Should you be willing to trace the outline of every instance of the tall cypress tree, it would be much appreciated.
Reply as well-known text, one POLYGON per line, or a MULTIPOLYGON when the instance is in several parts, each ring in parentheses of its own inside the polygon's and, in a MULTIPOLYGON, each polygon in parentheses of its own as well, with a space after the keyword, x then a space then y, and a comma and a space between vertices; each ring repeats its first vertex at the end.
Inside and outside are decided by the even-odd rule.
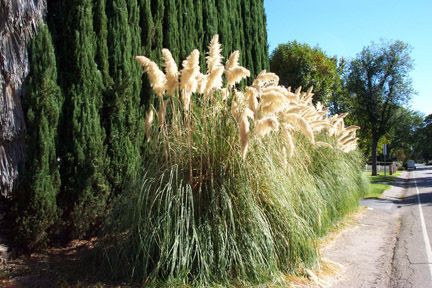
POLYGON ((96 43, 97 47, 96 52, 96 62, 98 66, 98 69, 102 72, 104 85, 108 87, 111 83, 109 75, 108 46, 107 41, 108 34, 107 27, 106 4, 106 0, 95 0, 94 9, 94 15, 93 19, 94 25, 94 29, 96 33, 96 43))
POLYGON ((177 3, 177 0, 166 0, 165 8, 163 29, 164 33, 164 37, 163 46, 166 48, 170 49, 174 59, 179 63, 180 57, 180 34, 181 30, 179 26, 179 20, 177 16, 180 15, 177 3))
POLYGON ((226 59, 231 52, 235 50, 232 46, 232 40, 233 36, 231 32, 230 13, 228 10, 228 5, 227 5, 230 0, 220 0, 216 2, 219 17, 217 17, 218 21, 218 33, 220 36, 220 41, 223 45, 223 54, 226 59))
POLYGON ((242 18, 244 33, 244 44, 247 49, 243 52, 241 52, 245 54, 245 60, 244 64, 250 71, 253 76, 256 72, 256 68, 254 65, 254 47, 257 43, 254 42, 254 35, 255 33, 254 28, 254 22, 252 18, 251 3, 253 1, 258 1, 256 0, 242 0, 242 6, 241 4, 242 14, 242 18))
POLYGON ((66 110, 63 123, 68 139, 64 139, 63 172, 62 178, 64 182, 61 198, 64 207, 66 220, 71 237, 82 237, 93 225, 97 224, 104 213, 109 193, 109 187, 105 178, 106 160, 106 153, 104 145, 105 134, 101 124, 100 113, 102 101, 102 73, 97 69, 96 58, 96 36, 93 26, 93 5, 91 0, 77 0, 69 7, 68 27, 71 39, 69 48, 70 54, 62 56, 71 58, 69 86, 66 93, 65 106, 66 110))
POLYGON ((235 30, 236 31, 234 39, 235 39, 235 43, 234 45, 236 46, 235 50, 240 50, 240 63, 244 66, 250 69, 246 62, 246 49, 250 47, 245 46, 245 35, 243 26, 244 27, 245 26, 244 21, 242 10, 242 2, 246 0, 233 0, 232 4, 235 12, 233 27, 236 27, 235 30))
POLYGON ((194 7, 193 0, 183 0, 183 8, 184 6, 183 15, 184 15, 183 22, 183 31, 186 31, 183 39, 187 40, 184 43, 184 54, 182 58, 183 60, 189 54, 190 54, 192 50, 199 46, 197 34, 195 31, 195 24, 196 12, 194 7))
POLYGON ((264 10, 264 5, 263 0, 252 0, 251 3, 251 9, 253 17, 253 23, 254 27, 253 31, 253 37, 255 45, 253 47, 254 61, 254 65, 256 73, 258 73, 264 69, 268 69, 269 65, 269 58, 267 44, 266 22, 266 18, 264 10))
POLYGON ((140 18, 139 23, 141 30, 141 45, 143 54, 150 56, 152 48, 152 44, 154 32, 154 25, 153 16, 151 8, 151 0, 139 0, 138 4, 140 12, 140 18))
MULTIPOLYGON (((219 32, 224 49, 224 57, 237 48, 241 53, 240 62, 255 74, 268 66, 264 7, 263 0, 79 0, 62 1, 47 0, 48 12, 47 21, 54 40, 58 72, 58 83, 64 95, 64 102, 59 115, 59 129, 54 135, 60 139, 57 153, 60 159, 61 188, 57 200, 66 222, 72 229, 72 236, 82 236, 103 214, 110 192, 120 193, 141 165, 140 150, 143 146, 143 104, 149 101, 151 93, 146 77, 135 62, 134 56, 144 54, 160 64, 160 50, 165 47, 170 49, 178 64, 196 47, 203 55, 213 35, 219 32)), ((201 65, 205 68, 205 57, 200 57, 201 65)), ((34 156, 29 151, 29 159, 34 156)), ((46 124, 36 124, 41 127, 46 124)))
MULTIPOLYGON (((108 24, 108 36, 110 40, 108 44, 110 75, 113 81, 112 88, 104 104, 107 112, 108 153, 110 160, 108 172, 109 181, 114 193, 120 193, 123 189, 125 184, 132 180, 141 163, 140 152, 140 146, 142 142, 142 129, 140 125, 140 108, 141 72, 134 58, 140 54, 141 41, 139 24, 140 20, 137 0, 114 0, 108 2, 107 8, 108 24)), ((159 38, 162 43, 161 34, 159 38)))
POLYGON ((204 32, 205 30, 204 39, 204 43, 201 44, 204 46, 198 47, 201 51, 206 51, 207 46, 210 42, 213 36, 213 35, 218 33, 218 13, 215 0, 205 0, 207 1, 203 1, 203 14, 204 32))
POLYGON ((29 51, 30 71, 28 79, 27 94, 24 100, 24 106, 28 131, 25 141, 27 156, 24 172, 24 178, 20 193, 17 198, 20 216, 18 220, 18 236, 19 242, 23 243, 31 249, 38 248, 45 245, 54 225, 58 222, 60 213, 57 204, 56 197, 60 189, 60 177, 57 159, 56 143, 57 139, 57 130, 61 100, 61 92, 57 82, 57 73, 54 49, 50 33, 46 25, 41 24, 37 34, 31 43, 29 51))

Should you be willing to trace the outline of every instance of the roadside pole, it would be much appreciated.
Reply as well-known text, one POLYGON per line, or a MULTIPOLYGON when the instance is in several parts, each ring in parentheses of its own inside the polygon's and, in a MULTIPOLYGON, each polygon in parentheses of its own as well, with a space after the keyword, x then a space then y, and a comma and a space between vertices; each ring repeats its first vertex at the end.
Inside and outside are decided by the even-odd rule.
POLYGON ((387 148, 387 144, 383 144, 383 148, 384 164, 384 176, 386 176, 386 164, 387 148))

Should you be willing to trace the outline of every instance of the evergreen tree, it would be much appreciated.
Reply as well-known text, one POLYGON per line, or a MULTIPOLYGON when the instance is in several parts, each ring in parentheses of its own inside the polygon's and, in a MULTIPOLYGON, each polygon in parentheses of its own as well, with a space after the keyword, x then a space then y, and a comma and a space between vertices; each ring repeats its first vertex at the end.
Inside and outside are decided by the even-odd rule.
POLYGON ((184 44, 184 53, 182 53, 182 60, 186 57, 197 47, 199 47, 201 43, 198 43, 198 39, 197 35, 195 31, 195 10, 193 0, 183 0, 183 24, 181 30, 185 32, 182 39, 185 39, 184 44))
POLYGON ((152 49, 152 44, 154 32, 154 25, 152 12, 151 7, 151 0, 139 0, 140 20, 139 24, 141 29, 141 43, 142 49, 144 54, 149 53, 152 49))
MULTIPOLYGON (((57 201, 64 221, 74 237, 83 235, 103 217, 110 195, 121 193, 126 183, 133 179, 138 168, 145 167, 140 156, 143 145, 143 106, 152 99, 149 85, 134 57, 144 54, 160 64, 161 48, 168 47, 179 64, 195 47, 201 51, 201 66, 205 72, 205 52, 213 35, 219 33, 225 58, 234 50, 241 50, 240 62, 255 74, 268 65, 263 0, 79 0, 63 1, 47 0, 47 21, 53 40, 58 72, 38 73, 42 75, 58 75, 57 79, 48 82, 54 85, 57 81, 64 96, 64 101, 57 116, 59 131, 51 130, 55 123, 44 119, 51 116, 39 117, 47 108, 38 102, 32 102, 28 116, 37 115, 28 124, 40 128, 29 131, 29 139, 42 139, 42 134, 53 141, 44 140, 43 145, 48 145, 50 150, 43 150, 45 157, 32 151, 28 152, 29 163, 43 163, 30 160, 39 157, 60 158, 60 171, 61 181, 57 181, 58 173, 52 173, 53 192, 61 185, 57 201), (57 155, 55 155, 55 138, 62 139, 58 143, 57 155)), ((34 180, 26 180, 28 196, 42 191, 36 189, 38 181, 31 173, 39 169, 44 172, 47 168, 27 168, 34 180)), ((33 52, 35 59, 45 59, 43 48, 33 52)), ((54 56, 49 65, 43 65, 48 72, 55 66, 54 56)), ((29 217, 49 210, 37 211, 28 209, 29 217)), ((39 95, 51 90, 38 89, 39 95)), ((29 97, 28 102, 36 101, 29 97)), ((47 197, 46 202, 54 199, 47 197)), ((44 224, 46 228, 52 224, 44 224)))
MULTIPOLYGON (((140 68, 135 61, 135 56, 141 54, 140 50, 141 43, 139 23, 139 15, 138 4, 136 0, 116 0, 108 2, 107 8, 108 22, 108 36, 110 40, 108 44, 110 75, 113 81, 113 86, 104 104, 109 113, 106 114, 107 118, 108 153, 110 160, 108 172, 109 181, 114 193, 120 193, 124 187, 134 176, 141 163, 140 154, 140 147, 143 141, 140 114, 140 107, 141 73, 140 68)), ((162 35, 158 35, 159 39, 162 43, 162 35)))
POLYGON ((177 62, 180 61, 180 54, 179 47, 180 39, 179 34, 180 36, 179 21, 177 15, 179 15, 178 11, 177 2, 176 0, 167 0, 166 3, 163 28, 164 32, 164 37, 163 46, 167 48, 171 51, 173 57, 177 62))
POLYGON ((242 0, 242 7, 241 5, 242 13, 242 19, 244 30, 244 41, 245 45, 248 49, 243 52, 245 55, 245 60, 244 64, 250 71, 252 75, 256 75, 257 71, 255 65, 254 56, 257 57, 256 52, 254 47, 257 43, 253 42, 255 41, 254 35, 256 33, 254 25, 257 20, 252 18, 251 2, 258 0, 242 0))
POLYGON ((94 8, 94 15, 93 19, 94 25, 94 29, 96 33, 97 40, 96 43, 97 47, 96 52, 96 61, 98 68, 102 73, 105 86, 109 86, 111 83, 109 75, 108 49, 107 39, 108 35, 107 27, 106 4, 106 0, 96 0, 94 8))
POLYGON ((204 32, 204 37, 203 42, 201 47, 196 47, 202 51, 206 51, 208 43, 210 43, 211 39, 212 39, 213 35, 218 33, 218 13, 215 0, 206 0, 208 1, 203 1, 203 14, 204 32))
POLYGON ((102 74, 98 69, 95 61, 96 55, 96 35, 93 29, 93 8, 91 0, 76 0, 69 8, 68 24, 71 40, 69 50, 71 55, 61 55, 71 59, 70 76, 70 87, 68 87, 65 102, 66 111, 63 124, 68 138, 63 140, 64 150, 64 166, 62 178, 64 183, 61 200, 64 206, 66 222, 71 237, 83 237, 90 228, 98 223, 104 214, 109 193, 109 187, 105 178, 106 160, 106 152, 104 146, 105 134, 101 124, 100 113, 102 101, 102 74))
POLYGON ((227 4, 228 4, 229 0, 220 0, 216 2, 219 16, 218 18, 218 31, 220 38, 219 39, 223 46, 223 55, 226 59, 232 51, 236 50, 238 49, 233 49, 232 44, 232 38, 233 36, 231 30, 230 15, 227 4))
POLYGON ((242 66, 248 67, 248 69, 252 68, 246 65, 246 55, 247 57, 246 51, 244 31, 243 25, 244 26, 243 16, 242 9, 242 1, 246 1, 244 0, 234 0, 232 3, 233 7, 234 15, 233 27, 235 27, 235 36, 233 36, 235 42, 234 45, 236 46, 235 50, 240 50, 240 62, 242 66))
POLYGON ((30 70, 27 88, 28 93, 24 99, 24 107, 28 132, 25 140, 27 157, 24 172, 24 179, 18 198, 18 210, 20 214, 18 221, 18 240, 29 248, 34 249, 44 246, 53 230, 59 219, 59 211, 56 200, 60 187, 60 176, 58 167, 56 150, 57 130, 61 100, 61 93, 57 81, 57 74, 55 54, 50 33, 46 25, 40 24, 38 32, 31 43, 29 52, 30 70))

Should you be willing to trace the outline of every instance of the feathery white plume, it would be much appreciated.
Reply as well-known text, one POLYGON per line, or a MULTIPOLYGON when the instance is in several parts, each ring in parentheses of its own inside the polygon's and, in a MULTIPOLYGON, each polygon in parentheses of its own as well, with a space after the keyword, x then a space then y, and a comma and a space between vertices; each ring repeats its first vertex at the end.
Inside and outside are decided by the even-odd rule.
POLYGON ((225 68, 226 70, 230 70, 228 69, 239 66, 238 61, 240 55, 238 50, 232 52, 229 57, 226 63, 225 68))
POLYGON ((264 70, 260 72, 253 82, 252 86, 253 86, 258 89, 261 88, 269 86, 277 86, 279 82, 279 77, 274 73, 266 72, 268 71, 264 70))
POLYGON ((226 71, 227 82, 227 86, 229 87, 233 86, 237 83, 238 83, 245 78, 249 77, 250 75, 250 71, 247 69, 241 66, 237 66, 231 68, 226 71))
POLYGON ((245 97, 248 102, 248 108, 255 112, 257 111, 259 106, 258 97, 258 91, 253 87, 246 87, 245 97))
POLYGON ((144 56, 136 56, 136 60, 142 65, 149 78, 149 79, 151 86, 157 95, 157 96, 162 97, 166 89, 166 87, 167 79, 165 75, 159 68, 157 64, 146 57, 144 56))
POLYGON ((181 89, 190 93, 195 93, 197 89, 198 83, 197 79, 200 72, 199 61, 199 51, 196 49, 191 52, 191 53, 182 63, 183 68, 181 72, 181 79, 180 83, 181 89))
POLYGON ((223 58, 221 54, 222 48, 221 50, 221 45, 219 42, 219 35, 215 34, 210 42, 209 46, 208 47, 209 51, 208 52, 208 56, 206 57, 207 67, 207 74, 210 74, 213 70, 214 69, 222 65, 221 63, 223 58))
POLYGON ((214 90, 220 89, 221 88, 223 84, 222 77, 224 70, 224 66, 220 65, 216 67, 213 67, 212 71, 208 75, 205 91, 205 94, 208 95, 214 90))
POLYGON ((279 129, 279 122, 275 116, 268 116, 256 121, 255 122, 255 135, 258 137, 263 137, 270 133, 274 131, 278 131, 279 129))
POLYGON ((177 65, 175 61, 172 56, 171 52, 167 49, 165 48, 163 49, 162 50, 162 56, 164 61, 165 71, 166 76, 167 80, 166 88, 168 96, 173 96, 175 92, 179 85, 178 80, 179 74, 177 65))
POLYGON ((313 143, 315 143, 315 140, 312 128, 311 127, 302 117, 297 114, 291 113, 280 113, 279 117, 281 121, 285 124, 290 124, 300 132, 313 143))
POLYGON ((197 89, 197 93, 202 94, 204 94, 206 90, 207 80, 208 75, 204 75, 201 73, 199 73, 197 77, 198 85, 197 89))

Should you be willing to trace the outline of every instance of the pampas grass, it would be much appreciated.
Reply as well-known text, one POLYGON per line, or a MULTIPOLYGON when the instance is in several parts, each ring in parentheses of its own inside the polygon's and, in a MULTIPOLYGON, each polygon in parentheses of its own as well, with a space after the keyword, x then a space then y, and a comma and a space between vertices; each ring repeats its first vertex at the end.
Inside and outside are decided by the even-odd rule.
POLYGON ((306 267, 312 267, 320 261, 315 241, 346 213, 355 208, 359 197, 366 187, 362 171, 362 158, 356 150, 355 129, 344 126, 343 115, 329 116, 322 104, 313 105, 312 90, 303 93, 299 87, 293 94, 290 88, 279 86, 279 76, 263 70, 252 82, 252 86, 242 88, 236 86, 249 72, 239 67, 239 51, 234 51, 223 66, 220 43, 215 35, 210 44, 206 59, 207 72, 201 72, 199 66, 199 53, 196 49, 182 62, 182 70, 178 72, 169 51, 163 50, 165 74, 148 59, 143 56, 137 57, 158 95, 159 110, 151 105, 145 119, 146 144, 142 177, 130 183, 130 187, 117 202, 105 230, 116 239, 104 252, 112 274, 148 285, 172 287, 186 285, 206 287, 219 285, 228 286, 241 283, 246 287, 279 278, 284 273, 292 273, 306 267), (153 111, 158 111, 158 126, 153 119, 153 111))

